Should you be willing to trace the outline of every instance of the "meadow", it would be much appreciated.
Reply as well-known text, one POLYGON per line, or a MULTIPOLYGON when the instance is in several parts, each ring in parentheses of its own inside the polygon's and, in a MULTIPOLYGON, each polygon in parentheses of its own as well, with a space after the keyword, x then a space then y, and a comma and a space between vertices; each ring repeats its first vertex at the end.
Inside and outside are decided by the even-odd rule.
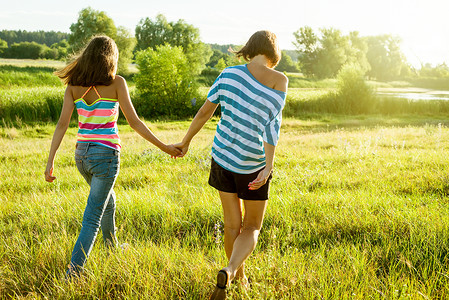
MULTIPOLYGON (((278 147, 268 209, 257 247, 247 264, 247 271, 253 281, 251 289, 245 290, 237 285, 231 286, 229 299, 449 299, 449 238, 448 179, 449 120, 444 112, 425 113, 349 115, 322 112, 318 110, 284 116, 278 147)), ((45 182, 43 173, 54 127, 54 118, 26 122, 20 118, 0 123, 0 295, 1 299, 206 299, 213 289, 216 273, 227 262, 223 248, 221 207, 216 190, 207 185, 211 145, 218 118, 211 119, 193 141, 190 151, 183 159, 172 159, 145 141, 123 122, 118 126, 122 140, 121 167, 116 185, 118 240, 130 246, 110 252, 103 246, 100 232, 84 274, 79 280, 67 282, 63 277, 80 225, 89 188, 76 169, 73 157, 76 138, 76 122, 72 123, 57 155, 54 174, 58 177, 54 183, 45 182)), ((189 127, 189 120, 146 120, 149 126, 163 141, 178 142, 189 127)), ((305 102, 320 99, 323 89, 299 89, 292 91, 290 101, 299 107, 305 102)), ((30 91, 40 87, 17 87, 0 90, 0 96, 19 91, 38 102, 30 91)))

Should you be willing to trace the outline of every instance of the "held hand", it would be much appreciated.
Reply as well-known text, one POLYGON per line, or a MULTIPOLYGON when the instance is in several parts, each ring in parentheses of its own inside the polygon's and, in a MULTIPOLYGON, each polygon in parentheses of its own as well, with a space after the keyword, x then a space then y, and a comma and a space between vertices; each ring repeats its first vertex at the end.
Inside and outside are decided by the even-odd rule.
POLYGON ((182 152, 182 155, 181 155, 177 157, 182 157, 186 155, 188 151, 189 145, 190 144, 182 142, 180 143, 174 144, 174 146, 182 152))
POLYGON ((182 151, 173 145, 166 145, 162 150, 168 154, 173 158, 180 157, 184 156, 183 155, 182 151))
POLYGON ((57 177, 53 176, 53 165, 47 165, 45 172, 44 171, 45 176, 45 180, 48 182, 53 182, 56 178, 57 177))
POLYGON ((265 167, 264 169, 260 171, 256 179, 249 183, 248 186, 249 190, 256 190, 263 186, 267 182, 272 170, 267 170, 265 167))

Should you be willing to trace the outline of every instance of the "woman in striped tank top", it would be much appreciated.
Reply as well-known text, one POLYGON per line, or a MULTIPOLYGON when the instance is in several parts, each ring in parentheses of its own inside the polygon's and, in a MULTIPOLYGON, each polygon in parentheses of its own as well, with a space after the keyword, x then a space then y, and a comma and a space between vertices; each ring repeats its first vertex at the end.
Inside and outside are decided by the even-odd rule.
POLYGON ((95 241, 99 229, 101 226, 104 241, 107 247, 115 247, 117 243, 115 232, 115 203, 116 197, 113 189, 119 170, 119 157, 121 145, 118 133, 117 122, 120 107, 130 126, 145 139, 172 156, 177 156, 182 153, 172 145, 167 145, 160 141, 138 117, 131 102, 126 82, 121 76, 116 75, 118 59, 118 50, 116 44, 111 38, 104 36, 98 36, 91 39, 88 45, 74 61, 56 73, 67 85, 61 114, 54 133, 44 176, 49 183, 57 178, 53 176, 54 158, 69 124, 73 110, 76 106, 79 118, 79 127, 75 155, 76 166, 81 174, 90 186, 90 190, 83 218, 81 231, 73 249, 70 263, 66 274, 68 278, 79 275, 95 241))
POLYGON ((176 145, 182 150, 183 154, 187 153, 191 140, 213 114, 219 104, 221 108, 221 117, 218 124, 212 148, 212 159, 209 184, 218 190, 223 208, 224 222, 224 237, 225 251, 229 261, 228 265, 218 272, 216 287, 210 299, 224 299, 226 295, 226 288, 231 281, 235 279, 247 286, 248 282, 244 272, 244 263, 255 248, 267 205, 269 184, 273 167, 275 147, 279 138, 281 119, 281 112, 285 103, 288 81, 285 75, 272 69, 278 64, 281 57, 276 36, 268 31, 259 31, 252 35, 246 44, 236 55, 247 60, 248 64, 226 68, 219 76, 210 89, 206 101, 193 120, 182 142, 176 145), (243 200, 244 210, 243 223, 241 199, 243 200))

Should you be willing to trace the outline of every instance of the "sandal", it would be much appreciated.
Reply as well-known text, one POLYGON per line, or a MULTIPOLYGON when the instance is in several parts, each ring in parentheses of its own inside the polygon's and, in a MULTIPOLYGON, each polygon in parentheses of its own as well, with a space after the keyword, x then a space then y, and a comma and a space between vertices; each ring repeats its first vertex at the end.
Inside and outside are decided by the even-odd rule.
POLYGON ((226 289, 228 284, 229 276, 227 272, 222 269, 218 272, 217 277, 217 283, 215 289, 210 298, 212 300, 221 300, 226 298, 226 289))

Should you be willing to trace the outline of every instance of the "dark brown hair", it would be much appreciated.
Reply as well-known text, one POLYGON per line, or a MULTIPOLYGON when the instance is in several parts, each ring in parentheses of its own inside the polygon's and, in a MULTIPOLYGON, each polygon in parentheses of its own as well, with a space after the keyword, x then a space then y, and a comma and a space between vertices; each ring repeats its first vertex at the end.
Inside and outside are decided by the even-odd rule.
POLYGON ((55 72, 56 75, 63 80, 65 84, 87 87, 94 85, 110 85, 115 76, 115 73, 117 69, 118 53, 118 49, 114 41, 110 38, 106 36, 95 36, 90 41, 86 47, 79 54, 74 57, 74 60, 62 69, 55 72))
POLYGON ((243 48, 236 52, 235 53, 238 58, 243 57, 246 61, 250 61, 254 57, 258 55, 265 55, 269 59, 271 63, 271 67, 275 67, 279 62, 281 57, 281 53, 278 45, 277 38, 275 34, 271 32, 266 30, 261 30, 263 31, 258 31, 252 35, 243 48))

